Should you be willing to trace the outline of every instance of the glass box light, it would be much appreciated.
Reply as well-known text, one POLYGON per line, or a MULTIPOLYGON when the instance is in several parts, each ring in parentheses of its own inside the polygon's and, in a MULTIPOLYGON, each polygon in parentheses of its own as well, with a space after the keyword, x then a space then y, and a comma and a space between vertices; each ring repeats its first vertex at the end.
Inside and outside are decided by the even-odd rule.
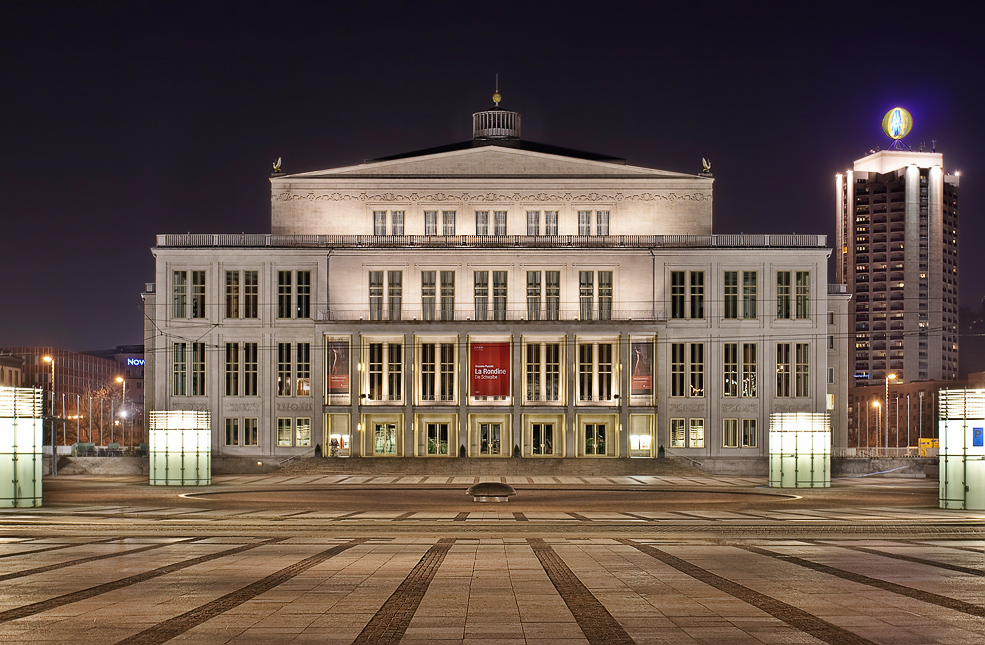
POLYGON ((985 390, 959 389, 940 390, 938 399, 939 409, 939 506, 944 509, 985 510, 985 390))
POLYGON ((202 486, 211 484, 211 416, 209 411, 151 411, 149 415, 149 468, 151 485, 202 486))
POLYGON ((4 507, 38 507, 42 505, 42 466, 43 406, 41 389, 26 388, 0 387, 0 504, 4 507))
POLYGON ((831 432, 829 415, 825 413, 772 413, 770 417, 769 444, 769 478, 771 487, 796 488, 830 487, 831 432))

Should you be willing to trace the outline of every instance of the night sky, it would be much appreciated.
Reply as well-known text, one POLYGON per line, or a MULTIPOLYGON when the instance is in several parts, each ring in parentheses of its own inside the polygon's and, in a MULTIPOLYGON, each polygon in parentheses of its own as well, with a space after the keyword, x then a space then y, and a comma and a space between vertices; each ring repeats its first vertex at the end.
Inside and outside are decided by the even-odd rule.
POLYGON ((915 149, 934 140, 949 172, 962 171, 960 204, 961 302, 976 308, 985 291, 983 200, 983 129, 974 111, 983 108, 983 10, 978 3, 713 3, 586 3, 460 2, 371 3, 84 1, 5 0, 0 6, 0 309, 0 345, 52 345, 79 351, 142 342, 141 290, 153 277, 152 247, 157 233, 269 233, 269 176, 272 161, 281 156, 285 173, 315 170, 470 139, 472 112, 489 108, 498 72, 504 107, 522 113, 524 139, 623 157, 636 165, 697 174, 702 156, 712 160, 715 183, 715 233, 821 233, 834 243, 834 176, 871 149, 890 143, 879 127, 884 113, 897 104, 911 110, 915 126, 906 141, 915 149))

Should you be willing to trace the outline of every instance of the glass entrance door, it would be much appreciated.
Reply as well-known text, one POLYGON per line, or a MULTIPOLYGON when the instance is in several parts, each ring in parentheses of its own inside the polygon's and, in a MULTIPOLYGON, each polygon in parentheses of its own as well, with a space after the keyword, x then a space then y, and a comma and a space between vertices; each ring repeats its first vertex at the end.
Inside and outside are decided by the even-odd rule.
POLYGON ((426 454, 431 455, 448 455, 448 423, 426 423, 426 454))
POLYGON ((479 454, 482 456, 497 456, 501 455, 501 440, 502 424, 498 423, 479 423, 479 454))
POLYGON ((585 455, 606 455, 606 424, 585 424, 585 455))
POLYGON ((550 423, 536 423, 532 425, 532 455, 549 456, 554 455, 554 424, 550 423))
POLYGON ((374 455, 386 456, 387 455, 396 455, 397 449, 397 439, 396 424, 392 423, 376 423, 374 426, 374 455))

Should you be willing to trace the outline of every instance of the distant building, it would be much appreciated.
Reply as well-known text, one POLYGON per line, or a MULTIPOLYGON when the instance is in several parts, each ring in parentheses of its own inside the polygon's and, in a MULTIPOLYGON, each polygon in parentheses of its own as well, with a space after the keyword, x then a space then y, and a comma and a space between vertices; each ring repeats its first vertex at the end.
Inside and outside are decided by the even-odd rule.
POLYGON ((22 371, 24 363, 23 357, 0 351, 0 386, 21 387, 22 379, 22 371))
POLYGON ((126 380, 127 394, 127 401, 142 414, 144 401, 144 368, 145 362, 143 345, 122 345, 112 349, 91 351, 87 352, 87 354, 112 360, 119 364, 119 371, 118 375, 126 380))

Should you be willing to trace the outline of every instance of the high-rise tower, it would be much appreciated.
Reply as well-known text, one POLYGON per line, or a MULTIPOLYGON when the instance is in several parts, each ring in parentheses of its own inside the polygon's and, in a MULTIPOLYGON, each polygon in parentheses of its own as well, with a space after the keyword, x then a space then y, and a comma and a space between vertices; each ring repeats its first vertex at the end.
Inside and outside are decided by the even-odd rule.
POLYGON ((908 381, 956 379, 958 372, 958 174, 945 174, 942 153, 911 151, 900 141, 909 129, 909 114, 897 107, 884 118, 884 130, 894 141, 888 150, 875 152, 854 162, 853 169, 837 176, 837 244, 836 281, 846 284, 853 295, 850 307, 850 329, 854 330, 854 342, 850 344, 850 363, 854 386, 882 383, 891 374, 908 381))

